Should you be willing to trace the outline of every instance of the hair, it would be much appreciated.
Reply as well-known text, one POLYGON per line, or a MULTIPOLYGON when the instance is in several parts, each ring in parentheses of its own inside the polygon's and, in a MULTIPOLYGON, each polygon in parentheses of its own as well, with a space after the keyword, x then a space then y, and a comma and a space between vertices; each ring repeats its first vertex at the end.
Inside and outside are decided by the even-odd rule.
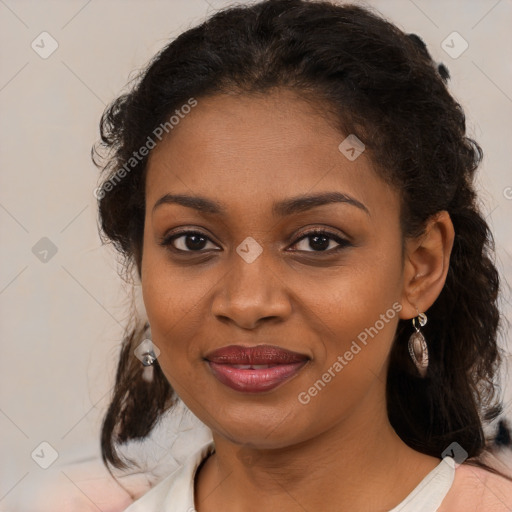
MULTIPOLYGON (((480 459, 492 448, 483 426, 498 416, 502 409, 495 380, 502 359, 497 339, 501 325, 498 304, 500 280, 494 262, 493 236, 479 208, 473 179, 483 153, 477 142, 466 136, 465 113, 447 89, 449 73, 445 66, 433 61, 423 41, 416 34, 407 34, 368 8, 309 0, 268 0, 249 5, 236 5, 219 11, 201 24, 182 33, 159 52, 136 77, 130 90, 111 102, 100 121, 101 140, 94 145, 91 158, 103 171, 98 197, 101 240, 112 243, 122 257, 127 275, 135 268, 140 280, 143 242, 147 156, 139 157, 128 172, 125 166, 171 114, 191 100, 220 94, 241 95, 270 93, 277 89, 288 89, 319 106, 319 112, 334 118, 341 133, 354 134, 363 141, 377 173, 396 188, 401 200, 400 219, 403 238, 421 236, 428 220, 441 210, 449 213, 455 232, 448 273, 440 295, 428 311, 429 322, 423 329, 430 350, 427 378, 420 379, 406 349, 412 330, 411 321, 399 320, 390 355, 386 387, 388 420, 402 440, 415 450, 438 458, 455 441, 468 453, 468 463, 507 477, 480 459)), ((136 325, 127 327, 121 348, 113 396, 102 426, 101 444, 103 461, 119 469, 128 467, 118 454, 118 447, 130 440, 145 438, 165 412, 172 408, 177 398, 156 360, 152 384, 142 379, 143 366, 133 353, 149 327, 146 320, 137 318, 136 325)))

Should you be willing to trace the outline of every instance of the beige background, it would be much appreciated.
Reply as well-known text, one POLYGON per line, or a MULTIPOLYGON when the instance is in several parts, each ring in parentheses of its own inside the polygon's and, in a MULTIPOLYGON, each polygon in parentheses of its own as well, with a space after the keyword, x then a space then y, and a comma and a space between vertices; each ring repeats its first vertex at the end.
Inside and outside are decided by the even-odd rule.
MULTIPOLYGON (((0 109, 1 150, 0 155, 0 227, 2 264, 0 268, 0 330, 1 342, 0 373, 0 510, 9 510, 9 503, 30 489, 46 471, 36 464, 30 454, 45 440, 58 452, 57 465, 99 454, 99 424, 113 380, 118 341, 128 314, 126 292, 116 272, 116 261, 111 248, 101 247, 97 232, 94 190, 99 175, 89 158, 90 147, 98 135, 98 122, 106 104, 118 95, 131 73, 141 68, 168 40, 204 19, 210 12, 231 2, 210 0, 134 1, 70 1, 0 0, 0 109), (30 45, 45 30, 59 43, 56 52, 43 60, 30 45), (58 251, 44 263, 31 249, 46 236, 58 251)), ((374 0, 367 2, 406 31, 421 35, 436 60, 446 63, 452 75, 451 89, 466 110, 469 130, 486 152, 479 178, 484 208, 496 236, 498 265, 505 280, 512 281, 512 177, 509 138, 512 134, 512 71, 511 0, 447 1, 406 0, 390 1, 374 0), (470 44, 462 55, 454 60, 440 47, 443 40, 455 30, 470 44)), ((505 288, 503 310, 511 320, 510 292, 505 288)), ((508 377, 503 377, 508 402, 512 398, 508 377)))

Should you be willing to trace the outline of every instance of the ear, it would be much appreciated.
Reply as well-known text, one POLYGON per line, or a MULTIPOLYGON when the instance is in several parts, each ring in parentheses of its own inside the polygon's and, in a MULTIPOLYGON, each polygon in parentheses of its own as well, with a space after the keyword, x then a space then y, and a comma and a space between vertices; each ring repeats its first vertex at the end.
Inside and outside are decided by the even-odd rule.
POLYGON ((406 239, 403 275, 402 308, 400 315, 400 319, 410 319, 427 310, 435 301, 441 292, 446 280, 454 237, 454 230, 452 222, 447 211, 441 211, 429 219, 423 234, 416 238, 406 239))

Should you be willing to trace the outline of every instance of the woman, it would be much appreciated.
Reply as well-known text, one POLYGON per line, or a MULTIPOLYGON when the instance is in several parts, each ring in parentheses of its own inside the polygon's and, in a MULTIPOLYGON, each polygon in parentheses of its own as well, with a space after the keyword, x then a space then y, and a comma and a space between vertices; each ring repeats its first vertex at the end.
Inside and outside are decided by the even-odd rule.
POLYGON ((181 401, 211 430, 212 437, 190 453, 184 464, 129 507, 128 511, 342 510, 401 511, 509 510, 512 506, 511 477, 485 463, 490 454, 483 426, 500 411, 493 381, 500 359, 497 343, 499 276, 492 262, 492 234, 477 207, 472 179, 482 156, 479 145, 465 135, 464 112, 447 91, 448 70, 432 60, 423 42, 361 7, 303 0, 269 0, 249 6, 229 8, 182 34, 155 57, 131 91, 118 98, 106 111, 101 122, 101 148, 109 150, 103 183, 97 191, 102 232, 125 257, 127 271, 137 270, 148 320, 128 331, 121 353, 114 395, 103 425, 102 444, 104 462, 120 469, 128 466, 116 452, 120 444, 147 436, 164 413, 181 401))

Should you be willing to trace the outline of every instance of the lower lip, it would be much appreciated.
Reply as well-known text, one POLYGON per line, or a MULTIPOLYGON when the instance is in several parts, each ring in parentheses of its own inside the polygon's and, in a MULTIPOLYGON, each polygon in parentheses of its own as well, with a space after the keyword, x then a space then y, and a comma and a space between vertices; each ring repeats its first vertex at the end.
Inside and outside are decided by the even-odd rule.
POLYGON ((208 363, 214 375, 220 382, 237 391, 253 393, 268 391, 273 389, 297 374, 307 361, 303 361, 295 363, 278 365, 265 369, 236 369, 232 365, 209 362, 208 363))

